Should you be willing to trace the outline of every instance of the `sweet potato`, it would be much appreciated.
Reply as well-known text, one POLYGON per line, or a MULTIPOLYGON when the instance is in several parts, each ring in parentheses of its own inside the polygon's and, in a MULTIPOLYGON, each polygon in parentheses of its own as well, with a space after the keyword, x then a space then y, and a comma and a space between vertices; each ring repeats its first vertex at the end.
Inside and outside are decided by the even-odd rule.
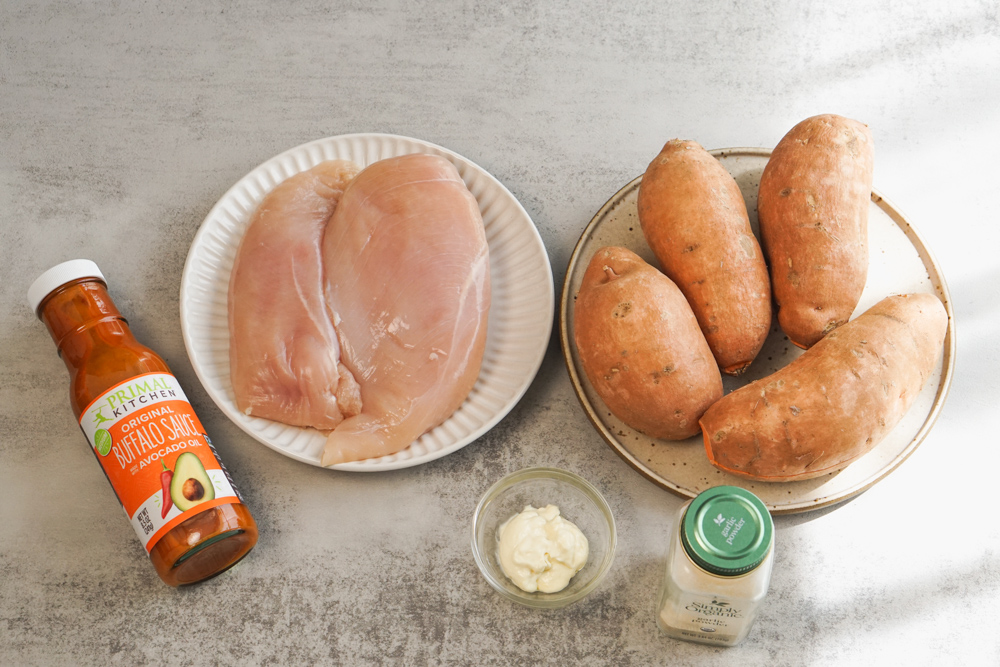
POLYGON ((707 343, 684 296, 673 282, 630 250, 619 247, 606 247, 597 251, 587 267, 575 305, 574 338, 582 366, 592 385, 610 410, 629 426, 652 437, 673 440, 685 439, 699 432, 698 420, 708 407, 722 396, 721 376, 707 343))
POLYGON ((834 115, 821 115, 804 120, 791 129, 774 149, 761 177, 758 199, 760 232, 771 275, 771 285, 778 307, 778 322, 794 344, 807 348, 850 319, 865 286, 868 266, 867 223, 872 184, 873 144, 869 128, 860 122, 834 115))
POLYGON ((706 452, 711 463, 722 470, 755 480, 772 481, 796 481, 835 472, 874 447, 903 417, 937 364, 947 328, 947 313, 939 300, 931 294, 889 296, 852 321, 837 328, 787 366, 773 374, 732 392, 709 408, 701 420, 706 452))
POLYGON ((668 142, 648 167, 641 182, 638 195, 638 216, 645 238, 666 275, 677 284, 689 302, 719 366, 726 374, 739 375, 753 361, 767 337, 771 322, 771 291, 767 269, 759 244, 752 231, 743 197, 737 183, 720 162, 695 142, 674 139, 668 142))

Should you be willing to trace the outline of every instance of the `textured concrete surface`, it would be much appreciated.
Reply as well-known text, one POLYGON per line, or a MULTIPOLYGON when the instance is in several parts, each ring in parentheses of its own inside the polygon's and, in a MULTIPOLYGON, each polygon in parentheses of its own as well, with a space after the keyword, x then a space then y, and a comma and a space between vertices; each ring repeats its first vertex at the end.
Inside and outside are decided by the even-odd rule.
POLYGON ((292 2, 90 3, 5 0, 0 6, 0 557, 0 664, 498 664, 671 665, 1000 664, 1000 541, 993 488, 1000 463, 993 426, 998 398, 1000 303, 995 167, 1000 146, 1000 22, 996 2, 652 2, 292 2), (439 142, 494 173, 525 205, 547 245, 557 286, 582 228, 609 196, 638 174, 669 137, 694 138, 707 147, 772 146, 798 120, 825 111, 867 121, 876 139, 875 185, 910 216, 943 267, 952 291, 960 344, 954 386, 935 429, 913 456, 883 482, 840 508, 779 519, 771 595, 748 642, 729 651, 680 643, 659 636, 652 614, 671 517, 681 502, 636 474, 609 449, 584 419, 554 339, 540 374, 521 403, 487 436, 451 456, 417 468, 375 475, 329 472, 294 462, 249 439, 214 407, 191 370, 178 328, 178 287, 188 246, 210 207, 239 177, 270 156, 316 137, 367 131, 396 133, 439 142), (237 569, 196 588, 174 590, 160 584, 79 434, 67 402, 65 372, 43 327, 24 306, 25 288, 44 268, 79 255, 98 261, 139 338, 165 355, 186 388, 262 528, 259 546, 237 569), (605 491, 619 522, 619 555, 604 586, 579 605, 548 614, 516 606, 495 595, 475 568, 469 547, 471 514, 482 492, 503 474, 536 463, 578 471, 605 491))

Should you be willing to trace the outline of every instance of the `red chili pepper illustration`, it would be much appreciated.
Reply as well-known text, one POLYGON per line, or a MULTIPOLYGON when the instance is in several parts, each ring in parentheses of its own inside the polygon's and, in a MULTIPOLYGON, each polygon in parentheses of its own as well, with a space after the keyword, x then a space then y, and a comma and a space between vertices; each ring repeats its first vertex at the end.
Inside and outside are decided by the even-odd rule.
POLYGON ((166 467, 164 462, 160 461, 164 469, 160 476, 163 498, 162 503, 161 518, 165 518, 173 504, 170 492, 170 488, 173 472, 166 467))

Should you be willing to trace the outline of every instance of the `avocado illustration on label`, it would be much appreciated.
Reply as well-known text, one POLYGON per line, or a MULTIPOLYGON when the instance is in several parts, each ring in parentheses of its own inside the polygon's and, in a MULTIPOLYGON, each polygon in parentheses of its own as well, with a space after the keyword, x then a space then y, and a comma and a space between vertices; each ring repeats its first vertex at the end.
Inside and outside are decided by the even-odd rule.
POLYGON ((200 460, 196 455, 190 452, 185 452, 180 455, 175 462, 173 474, 170 485, 170 495, 174 505, 182 512, 186 511, 201 503, 215 499, 215 489, 200 460))

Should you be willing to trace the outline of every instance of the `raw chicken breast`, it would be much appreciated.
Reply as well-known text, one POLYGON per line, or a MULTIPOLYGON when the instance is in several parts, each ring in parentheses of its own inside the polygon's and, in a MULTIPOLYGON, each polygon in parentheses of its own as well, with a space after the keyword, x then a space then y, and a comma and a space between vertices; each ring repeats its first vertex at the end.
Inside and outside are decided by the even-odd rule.
POLYGON ((340 362, 340 348, 323 296, 323 275, 320 249, 323 232, 348 183, 357 175, 360 167, 349 161, 326 161, 279 184, 262 201, 254 213, 236 255, 229 286, 230 368, 237 405, 245 414, 290 424, 328 430, 360 411, 360 391, 349 371, 340 362))
POLYGON ((362 171, 347 188, 328 225, 322 246, 327 298, 342 345, 342 359, 361 386, 362 412, 345 420, 329 435, 322 459, 323 466, 399 452, 424 433, 446 420, 463 402, 477 380, 485 347, 490 294, 488 249, 481 215, 476 201, 451 163, 438 156, 414 154, 376 162, 362 171))

